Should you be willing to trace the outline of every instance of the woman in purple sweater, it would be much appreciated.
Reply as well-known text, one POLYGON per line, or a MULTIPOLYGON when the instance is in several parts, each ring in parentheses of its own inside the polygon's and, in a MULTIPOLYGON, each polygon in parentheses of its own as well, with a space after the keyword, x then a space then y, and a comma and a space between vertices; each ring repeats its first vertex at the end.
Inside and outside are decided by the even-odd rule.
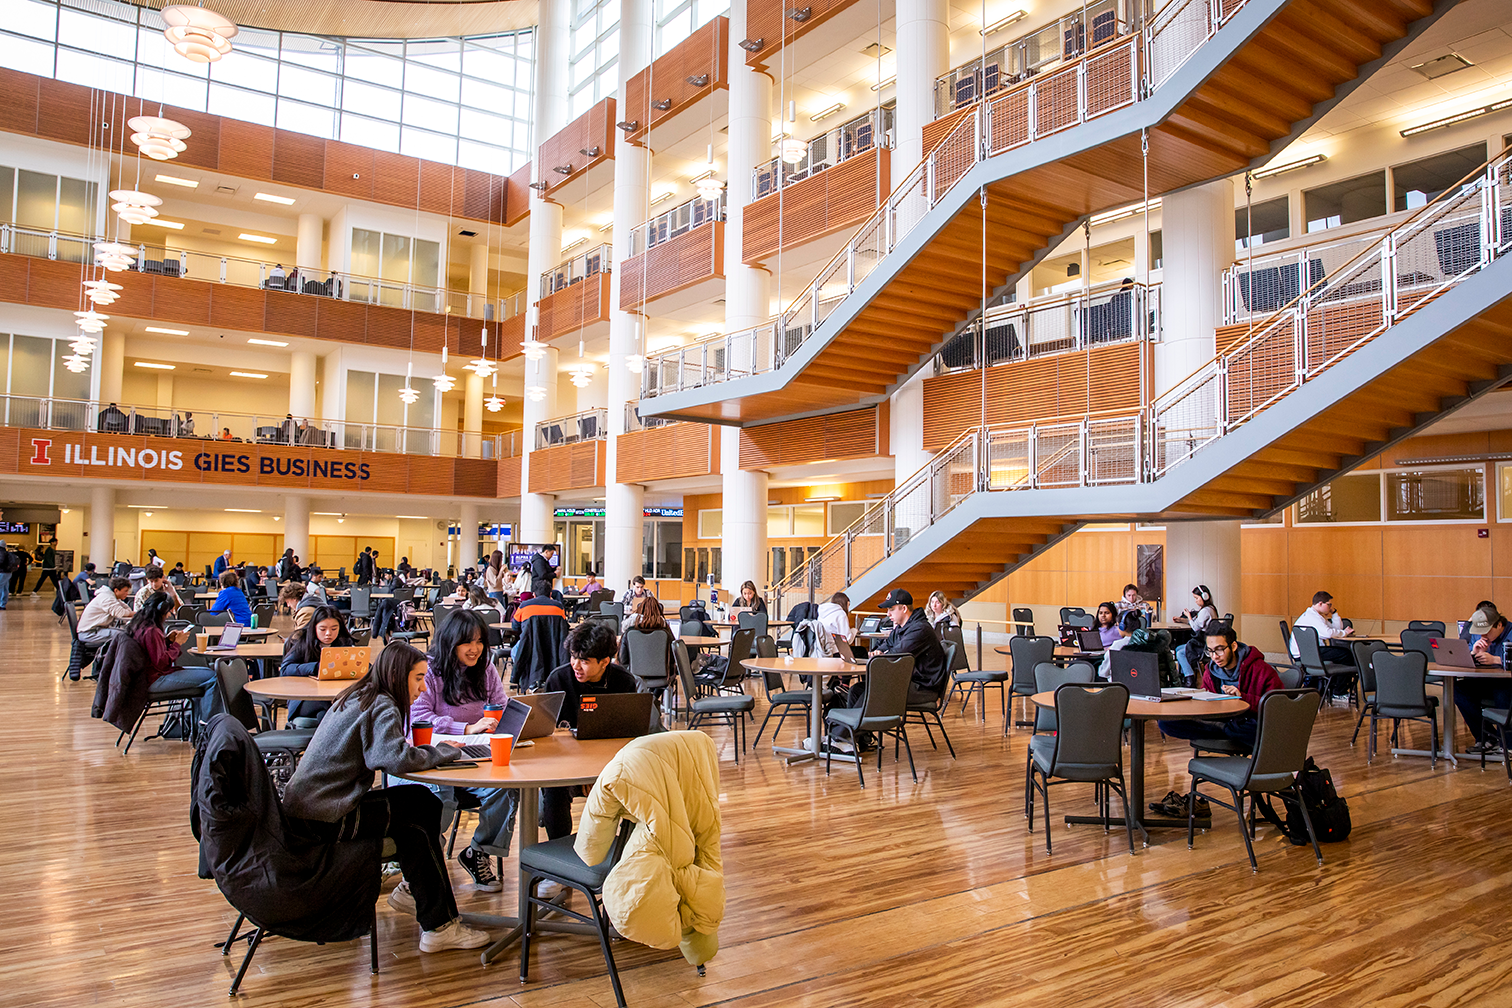
MULTIPOLYGON (((487 625, 478 611, 454 610, 439 623, 427 659, 425 690, 410 709, 411 722, 431 721, 434 733, 456 735, 488 734, 496 727, 497 719, 483 714, 486 706, 504 707, 508 699, 497 669, 487 659, 487 625)), ((519 796, 518 789, 482 788, 456 789, 428 784, 441 797, 446 811, 443 823, 457 812, 457 791, 466 791, 479 800, 478 821, 470 845, 457 858, 481 892, 499 892, 503 887, 490 858, 506 856, 514 828, 519 796)))

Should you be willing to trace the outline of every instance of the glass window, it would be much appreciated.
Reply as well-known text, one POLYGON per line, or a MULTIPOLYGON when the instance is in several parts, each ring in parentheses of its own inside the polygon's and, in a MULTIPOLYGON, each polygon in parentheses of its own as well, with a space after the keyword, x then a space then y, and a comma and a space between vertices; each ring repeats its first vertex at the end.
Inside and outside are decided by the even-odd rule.
POLYGON ((193 78, 146 68, 138 68, 138 82, 134 93, 144 99, 166 103, 199 111, 206 110, 208 82, 202 78, 193 78))
POLYGON ((462 59, 460 42, 455 39, 440 39, 436 40, 412 41, 408 43, 406 54, 411 63, 418 63, 455 73, 460 72, 462 59))
POLYGON ((57 79, 89 87, 126 93, 131 93, 134 80, 134 69, 131 63, 61 47, 57 49, 56 72, 57 79))
POLYGON ((44 77, 58 76, 55 72, 55 48, 53 44, 15 37, 6 37, 0 48, 0 66, 44 77))
POLYGON ((404 236, 391 235, 386 233, 382 235, 380 269, 378 276, 387 281, 405 282, 409 280, 410 270, 411 239, 404 236))
POLYGON ((828 529, 827 534, 833 536, 841 534, 853 524, 861 519, 868 505, 866 502, 837 502, 829 504, 828 529))
POLYGON ((0 166, 0 221, 14 222, 15 171, 13 168, 0 166))
POLYGON ((769 538, 791 537, 792 533, 792 525, 791 506, 769 506, 767 532, 769 538))
POLYGON ((206 110, 211 113, 249 122, 272 126, 277 118, 274 97, 213 83, 209 85, 206 110))
POLYGON ((6 29, 39 39, 51 41, 55 39, 59 10, 54 4, 38 2, 34 0, 12 0, 6 7, 6 29))
POLYGON ((335 104, 337 77, 285 63, 278 76, 278 91, 280 95, 292 97, 315 104, 330 106, 335 104))
POLYGON ((1485 143, 1469 146, 1402 165, 1393 167, 1394 209, 1398 211, 1416 209, 1430 202, 1480 168, 1487 160, 1485 143))
POLYGON ((412 283, 424 286, 434 287, 439 285, 439 263, 440 243, 421 239, 416 239, 413 244, 413 261, 410 279, 412 283))
POLYGON ((280 57, 286 69, 292 64, 319 70, 332 75, 342 74, 342 47, 336 41, 318 37, 291 33, 281 33, 280 57))
MULTIPOLYGON (((702 509, 698 511, 697 523, 697 534, 699 539, 722 539, 722 509, 702 509)), ((701 572, 699 576, 701 580, 705 575, 701 572)))
POLYGON ((335 124, 335 112, 329 107, 321 107, 291 100, 287 98, 279 98, 277 105, 277 117, 276 124, 278 128, 325 138, 332 138, 336 137, 335 124))
POLYGON ((345 73, 349 77, 398 88, 402 87, 404 82, 404 65, 402 60, 374 51, 370 48, 348 45, 346 50, 345 73))
POLYGON ((376 375, 371 372, 351 370, 346 373, 346 401, 345 420, 354 423, 374 423, 375 413, 374 400, 376 375))
POLYGON ((379 275, 379 261, 382 233, 369 230, 354 228, 352 232, 351 261, 351 272, 357 275, 373 277, 379 275))
POLYGON ((661 521, 653 522, 657 530, 657 577, 665 579, 679 579, 683 576, 682 521, 661 521))
POLYGON ((509 152, 503 148, 474 143, 462 139, 459 143, 458 162, 459 166, 494 173, 502 173, 508 162, 509 152))
POLYGON ((400 152, 408 156, 448 163, 454 163, 457 140, 454 135, 441 135, 407 126, 401 130, 400 152))
POLYGON ((56 226, 58 177, 22 169, 18 174, 15 223, 25 226, 50 230, 56 226))
POLYGON ((399 144, 399 128, 396 122, 387 122, 350 115, 342 115, 341 139, 345 142, 380 150, 397 151, 399 144))
MULTIPOLYGON (((384 120, 391 124, 397 122, 400 112, 402 92, 347 79, 342 87, 342 106, 344 110, 384 120)), ((343 123, 343 140, 347 139, 345 117, 343 123)))
POLYGON ((263 59, 254 55, 242 53, 240 33, 236 40, 236 59, 225 59, 210 65, 210 80, 235 85, 266 93, 274 93, 280 68, 276 61, 263 59))
POLYGON ((1387 487, 1388 520, 1430 521, 1441 520, 1483 520, 1485 516, 1484 499, 1484 481, 1482 469, 1391 472, 1386 475, 1387 487))
POLYGON ((1380 171, 1305 191, 1303 195, 1308 234, 1310 233, 1386 214, 1385 173, 1380 171))
POLYGON ((1163 265, 1163 234, 1161 230, 1157 229, 1150 232, 1149 237, 1149 248, 1148 252, 1150 265, 1150 269, 1161 269, 1163 265))
POLYGON ((1504 522, 1512 521, 1512 464, 1500 462, 1497 466, 1498 492, 1499 499, 1498 512, 1499 520, 1504 522))
POLYGON ((426 99, 411 93, 405 96, 403 104, 403 124, 423 127, 429 130, 444 132, 454 138, 457 133, 459 111, 457 104, 426 99))
POLYGON ((455 74, 450 74, 420 65, 411 64, 406 67, 405 82, 405 90, 410 95, 423 95, 454 103, 458 100, 460 83, 460 78, 455 74))
POLYGON ((643 521, 642 526, 642 565, 640 573, 647 578, 655 578, 656 546, 656 529, 657 523, 653 521, 643 521))
POLYGON ((53 372, 52 396, 63 399, 86 400, 91 399, 91 375, 96 356, 90 356, 90 369, 75 373, 62 364, 62 358, 73 353, 64 340, 55 340, 53 350, 54 365, 53 372))
POLYGON ((59 179, 58 230, 80 234, 93 234, 97 187, 95 183, 64 177, 59 179))
POLYGON ((1377 522, 1381 520, 1380 488, 1381 479, 1379 474, 1347 475, 1334 480, 1303 498, 1298 504, 1297 520, 1299 524, 1354 522, 1377 522))
POLYGON ((51 373, 54 340, 17 334, 12 337, 10 376, 11 384, 9 392, 14 395, 45 397, 51 386, 51 373))
POLYGON ((1236 248, 1240 250, 1289 237, 1289 197, 1283 196, 1246 207, 1240 207, 1235 211, 1236 248))
POLYGON ((134 12, 130 15, 132 23, 99 16, 62 6, 59 15, 59 35, 63 39, 87 44, 91 52, 132 61, 136 56, 137 33, 134 25, 135 17, 134 12))
POLYGON ((825 537, 825 507, 823 503, 796 506, 793 510, 793 535, 802 537, 821 538, 825 537))

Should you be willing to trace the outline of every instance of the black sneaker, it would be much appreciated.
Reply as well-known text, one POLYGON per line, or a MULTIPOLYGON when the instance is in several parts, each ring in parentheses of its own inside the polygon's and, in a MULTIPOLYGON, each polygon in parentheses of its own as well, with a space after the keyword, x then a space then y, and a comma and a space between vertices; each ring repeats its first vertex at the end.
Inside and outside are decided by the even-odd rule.
POLYGON ((483 892, 501 892, 502 884, 493 867, 492 860, 489 856, 470 846, 458 855, 458 862, 471 877, 477 890, 483 892))
POLYGON ((1179 794, 1173 790, 1158 802, 1149 803, 1149 808, 1153 813, 1174 817, 1185 817, 1186 813, 1185 804, 1185 795, 1179 794))

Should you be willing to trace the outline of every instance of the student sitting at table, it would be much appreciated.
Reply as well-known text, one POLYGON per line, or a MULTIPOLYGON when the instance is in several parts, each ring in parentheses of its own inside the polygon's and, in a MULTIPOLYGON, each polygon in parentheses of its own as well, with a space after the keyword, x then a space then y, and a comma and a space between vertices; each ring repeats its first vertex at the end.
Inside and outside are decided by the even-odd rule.
MULTIPOLYGON (((1482 709, 1512 709, 1512 678, 1473 679, 1465 677, 1457 680, 1455 688, 1455 705, 1475 739, 1475 744, 1468 751, 1475 754, 1500 755, 1499 734, 1486 732, 1482 718, 1482 709)), ((1478 668, 1491 669, 1505 667, 1508 644, 1512 642, 1507 618, 1497 613, 1483 634, 1479 636, 1472 648, 1472 656, 1478 668)))
POLYGON ((1269 691, 1282 688, 1280 678, 1258 649, 1237 641, 1235 632, 1229 624, 1220 622, 1205 635, 1206 650, 1201 669, 1201 685, 1206 691, 1240 697, 1250 706, 1249 712, 1221 721, 1186 720, 1158 721, 1159 728, 1166 736, 1190 740, 1225 739, 1236 742, 1248 752, 1253 750, 1258 724, 1257 716, 1261 697, 1269 691))
MULTIPOLYGON (((307 620, 302 629, 297 630, 289 639, 280 666, 280 676, 317 676, 321 650, 326 647, 354 647, 354 640, 339 611, 333 607, 316 605, 305 609, 307 620)), ((320 719, 330 707, 329 701, 300 701, 289 704, 288 715, 290 719, 301 718, 320 719)))
MULTIPOLYGON (((1105 679, 1111 678, 1111 656, 1113 652, 1128 647, 1136 630, 1142 629, 1142 621, 1138 612, 1125 612, 1119 619, 1116 629, 1118 636, 1117 640, 1104 641, 1104 658, 1100 664, 1098 676, 1105 679)), ((1101 606, 1097 615, 1102 616, 1101 606)))
POLYGON ((215 673, 208 667, 174 669, 183 645, 189 640, 190 631, 178 629, 171 634, 164 633, 165 621, 175 607, 166 593, 158 592, 148 596, 133 616, 125 632, 134 639, 146 653, 150 695, 192 688, 201 688, 201 694, 193 700, 195 724, 209 719, 211 690, 215 681, 215 673))
POLYGON ((323 579, 323 570, 317 566, 312 566, 307 570, 308 578, 305 594, 318 597, 321 602, 329 604, 329 600, 323 579))
POLYGON ((1489 600, 1483 600, 1477 604, 1476 608, 1467 621, 1464 629, 1460 631, 1458 636, 1467 643, 1473 646, 1477 640, 1487 632, 1491 625, 1500 615, 1495 603, 1489 600))
POLYGON ((620 600, 628 611, 639 598, 644 597, 647 593, 645 578, 641 575, 635 575, 630 582, 630 587, 623 595, 620 600))
MULTIPOLYGON (((949 675, 944 649, 939 638, 930 625, 922 609, 914 609, 912 595, 904 589, 893 589, 882 604, 894 627, 891 633, 873 649, 872 654, 913 654, 915 661, 908 692, 908 704, 935 702, 944 693, 949 675)), ((859 706, 865 689, 852 689, 849 706, 859 706)))
POLYGON ((83 589, 86 584, 93 590, 97 579, 96 565, 91 562, 84 564, 83 570, 72 579, 74 590, 73 599, 84 599, 83 589))
POLYGON ((125 601, 130 591, 130 580, 124 577, 112 577, 108 583, 109 591, 98 591, 80 614, 77 626, 77 636, 82 643, 95 647, 103 646, 113 634, 121 632, 116 625, 118 621, 130 620, 134 614, 125 601))
MULTIPOLYGON (((1108 646, 1107 652, 1122 650, 1155 654, 1158 658, 1159 679, 1162 687, 1175 687, 1188 685, 1181 672, 1171 645, 1171 635, 1169 631, 1151 629, 1143 625, 1143 618, 1139 612, 1131 610, 1120 618, 1120 640, 1108 646)), ((1111 678, 1111 658, 1105 657, 1098 674, 1104 678, 1111 678)))
POLYGON ((1196 606, 1192 609, 1184 610, 1173 618, 1175 622, 1188 624, 1193 632, 1194 636, 1201 636, 1208 623, 1218 618, 1218 613, 1210 589, 1205 585, 1198 585, 1190 591, 1196 606))
POLYGON ((396 784, 373 790, 376 771, 397 775, 434 768, 457 758, 461 749, 447 745, 410 745, 409 726, 412 703, 425 691, 426 656, 405 642, 385 646, 369 675, 341 693, 318 728, 285 791, 283 803, 291 833, 307 835, 313 842, 332 843, 339 839, 372 839, 385 835, 394 841, 404 880, 387 898, 393 908, 416 916, 423 930, 419 945, 421 952, 488 945, 489 935, 462 923, 446 868, 440 834, 442 803, 429 789, 417 784, 396 784))
MULTIPOLYGON (((649 594, 638 601, 630 618, 634 621, 623 630, 618 653, 618 662, 627 669, 631 667, 630 644, 633 635, 655 635, 665 630, 664 666, 659 674, 670 678, 677 675, 671 644, 672 636, 671 629, 659 600, 649 594)), ((654 667, 646 671, 648 675, 657 676, 657 671, 654 667)))
POLYGON ((168 580, 161 567, 154 566, 148 568, 147 579, 142 588, 138 590, 133 603, 136 609, 140 610, 147 598, 157 592, 162 592, 167 595, 171 603, 170 613, 183 604, 175 589, 168 580))
POLYGON ((766 614, 768 610, 765 600, 758 593, 756 585, 753 581, 748 580, 742 583, 737 600, 732 603, 733 607, 745 608, 757 613, 766 614))
POLYGON ((1136 585, 1131 583, 1125 585, 1121 593, 1121 597, 1115 604, 1120 615, 1129 611, 1138 611, 1148 615, 1152 610, 1151 604, 1143 600, 1136 585))
MULTIPOLYGON (((492 608, 498 605, 483 589, 480 584, 475 584, 465 589, 465 598, 462 602, 460 608, 469 611, 481 608, 492 608)), ((464 591, 460 585, 458 591, 464 591)))
MULTIPOLYGON (((411 708, 411 721, 430 720, 436 733, 452 735, 488 735, 498 724, 496 717, 485 714, 485 706, 503 707, 508 701, 499 673, 487 655, 488 629, 481 616, 468 610, 455 610, 443 618, 437 627, 434 642, 426 658, 425 690, 411 708)), ((503 887, 490 858, 507 856, 515 824, 520 791, 510 788, 477 788, 457 789, 431 785, 446 807, 456 809, 456 791, 465 791, 480 801, 477 823, 469 845, 457 858, 480 892, 500 892, 503 887)))
MULTIPOLYGON (((1353 633, 1352 627, 1345 627, 1333 604, 1333 596, 1326 591, 1319 591, 1314 594, 1311 605, 1293 621, 1293 626, 1311 627, 1317 631, 1320 642, 1320 657, 1326 663, 1354 665, 1354 656, 1352 651, 1347 645, 1329 644, 1329 641, 1347 637, 1353 633)), ((1289 646, 1292 657, 1300 657, 1295 641, 1291 641, 1289 646)))
MULTIPOLYGON (((561 722, 573 728, 577 727, 581 700, 584 695, 612 693, 634 693, 638 691, 636 680, 623 666, 615 663, 616 641, 614 632, 600 621, 588 621, 578 625, 567 638, 568 663, 555 668, 546 679, 543 689, 547 692, 565 692, 565 696, 559 717, 561 722)), ((571 803, 576 787, 541 788, 540 822, 551 840, 571 834, 571 803)))
POLYGON ((852 644, 853 652, 860 658, 864 652, 866 642, 860 641, 852 627, 850 616, 850 600, 844 592, 835 592, 828 601, 818 605, 816 618, 822 627, 835 639, 842 639, 852 644))
POLYGON ((229 613, 233 621, 246 627, 251 623, 251 609, 248 599, 239 586, 239 578, 234 570, 226 570, 219 575, 220 588, 209 611, 213 613, 225 612, 229 613))
POLYGON ((1106 649, 1121 638, 1121 625, 1118 610, 1113 602, 1102 602, 1096 610, 1094 627, 1099 633, 1102 645, 1106 649))
POLYGON ((955 609, 948 601, 942 591, 937 590, 932 592, 926 603, 925 612, 926 618, 937 633, 943 633, 944 629, 952 626, 959 627, 961 623, 960 617, 955 609))

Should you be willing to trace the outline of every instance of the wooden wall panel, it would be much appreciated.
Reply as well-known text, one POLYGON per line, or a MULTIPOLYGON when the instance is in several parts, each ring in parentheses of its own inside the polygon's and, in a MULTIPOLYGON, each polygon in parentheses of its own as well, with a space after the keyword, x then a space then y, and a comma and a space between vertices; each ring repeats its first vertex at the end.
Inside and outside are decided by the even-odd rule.
POLYGON ((609 317, 610 273, 600 272, 539 300, 539 337, 542 341, 576 331, 595 322, 607 321, 609 317))
POLYGON ((497 459, 497 476, 495 496, 499 498, 518 497, 521 493, 521 457, 497 459))
POLYGON ((711 475, 720 472, 720 430, 716 425, 696 423, 680 423, 634 431, 617 437, 616 481, 623 483, 642 483, 656 480, 711 475))
MULTIPOLYGON (((1128 343, 1049 356, 993 367, 986 373, 986 423, 991 427, 1024 426, 1037 422, 1076 418, 1090 413, 1112 415, 1135 414, 1141 407, 1140 370, 1145 343, 1128 343)), ((965 430, 983 423, 983 372, 971 370, 930 377, 924 381, 924 447, 933 452, 945 447, 965 430)))
POLYGON ((532 452, 530 456, 529 479, 529 492, 556 492, 564 490, 604 486, 604 441, 596 440, 558 446, 532 452))
POLYGON ((888 411, 885 403, 856 410, 743 428, 740 434, 740 468, 759 469, 821 461, 874 457, 888 454, 888 411))
POLYGON ((651 126, 677 114, 716 90, 728 87, 727 67, 729 42, 729 18, 721 16, 707 23, 626 82, 626 95, 619 111, 620 119, 637 122, 637 128, 627 133, 628 140, 639 141, 646 137, 651 126), (689 78, 707 77, 708 81, 700 86, 689 78), (670 102, 666 109, 655 108, 656 103, 670 102))
POLYGON ((315 337, 317 333, 318 298, 287 292, 270 292, 266 291, 263 328, 267 331, 281 332, 298 336, 315 337))
POLYGON ((724 221, 714 221, 662 242, 640 255, 631 257, 617 267, 622 270, 619 307, 624 310, 632 310, 644 301, 648 303, 659 297, 685 289, 703 280, 713 278, 724 279, 723 258, 724 221))
MULTIPOLYGON (((927 157, 951 132, 961 119, 971 114, 972 108, 968 106, 934 120, 923 127, 923 154, 927 157)), ((900 171, 911 172, 915 166, 911 165, 903 166, 899 165, 900 171)))
MULTIPOLYGON (((261 290, 230 285, 211 285, 210 325, 247 330, 262 324, 265 320, 264 305, 268 293, 261 290)), ((125 284, 127 290, 120 292, 124 295, 129 292, 132 285, 125 284)), ((327 338, 345 338, 340 336, 327 338)))
POLYGON ((211 285, 202 283, 188 284, 171 282, 157 283, 153 277, 153 314, 172 315, 192 324, 205 325, 210 324, 212 293, 211 285))
POLYGON ((500 359, 512 356, 520 352, 520 347, 525 338, 525 325, 526 317, 523 313, 502 321, 498 326, 497 344, 499 348, 500 359))
MULTIPOLYGON (((192 128, 185 152, 174 163, 228 174, 254 181, 270 181, 411 208, 419 201, 423 209, 479 221, 500 221, 504 211, 504 177, 382 152, 356 153, 351 145, 168 105, 160 113, 192 128), (371 169, 346 168, 354 161, 365 164, 374 159, 371 169)), ((143 106, 142 100, 11 70, 0 70, 0 89, 7 98, 0 106, 0 130, 86 146, 104 132, 123 138, 125 120, 139 111, 156 112, 156 105, 143 106), (96 128, 108 118, 112 124, 109 132, 96 128)))
POLYGON ((875 212, 881 198, 890 191, 889 162, 875 148, 755 201, 744 210, 743 256, 745 263, 754 264, 778 251, 779 230, 782 246, 788 248, 859 224, 875 212))
POLYGON ((548 184, 543 194, 549 195, 596 164, 613 158, 616 111, 616 100, 612 98, 605 98, 558 132, 541 143, 538 148, 536 161, 540 166, 540 179, 548 184), (571 167, 570 173, 564 174, 554 171, 556 166, 571 167), (599 149, 597 155, 589 157, 581 152, 595 148, 599 149))
POLYGON ((834 15, 849 6, 856 0, 751 0, 747 10, 745 39, 764 39, 764 44, 757 52, 747 52, 746 58, 747 66, 764 69, 783 46, 818 28, 834 15), (805 20, 797 21, 790 15, 800 11, 807 11, 805 20))
POLYGON ((505 179, 504 211, 502 217, 503 223, 507 227, 519 222, 528 216, 530 207, 530 192, 529 185, 534 162, 528 162, 505 179))

